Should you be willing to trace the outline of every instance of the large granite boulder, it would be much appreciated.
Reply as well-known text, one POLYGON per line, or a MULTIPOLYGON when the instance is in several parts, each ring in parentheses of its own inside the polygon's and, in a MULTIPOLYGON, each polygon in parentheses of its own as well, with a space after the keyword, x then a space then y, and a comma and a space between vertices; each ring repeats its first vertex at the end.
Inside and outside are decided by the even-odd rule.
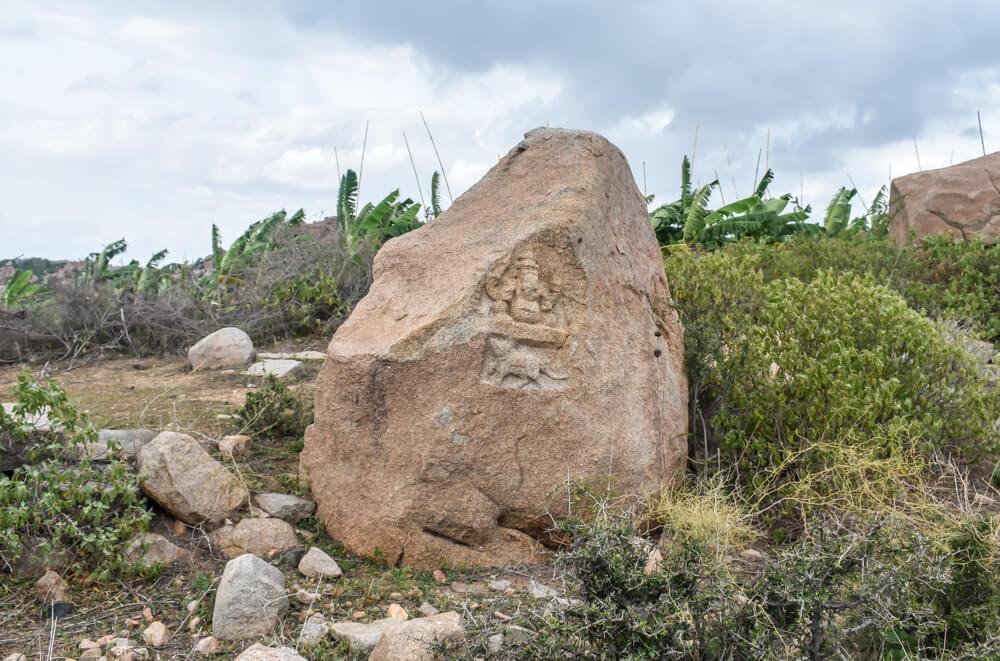
POLYGON ((968 240, 977 237, 988 243, 994 243, 1000 233, 1000 151, 989 155, 944 168, 916 173, 893 179, 890 190, 890 235, 894 242, 901 245, 933 234, 949 234, 957 238, 968 240))
POLYGON ((255 351, 251 338, 241 329, 233 327, 227 327, 218 330, 201 339, 189 349, 188 356, 192 369, 196 370, 213 369, 244 368, 252 362, 255 356, 255 351))
POLYGON ((442 561, 468 565, 490 565, 535 559, 553 520, 566 510, 566 493, 572 480, 613 486, 620 491, 644 496, 680 478, 685 465, 687 416, 682 331, 672 306, 661 257, 641 196, 622 152, 598 134, 537 128, 445 213, 420 229, 388 242, 376 256, 372 289, 333 337, 317 383, 315 424, 307 431, 302 463, 318 505, 318 516, 332 536, 361 555, 381 550, 387 562, 429 567, 442 561))

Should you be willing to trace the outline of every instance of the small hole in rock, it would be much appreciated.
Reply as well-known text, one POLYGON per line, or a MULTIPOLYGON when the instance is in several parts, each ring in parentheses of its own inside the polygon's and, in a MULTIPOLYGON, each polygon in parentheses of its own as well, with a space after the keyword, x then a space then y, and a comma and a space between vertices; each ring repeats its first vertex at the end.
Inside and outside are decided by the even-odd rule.
POLYGON ((656 337, 660 337, 662 336, 662 332, 659 330, 658 330, 654 332, 654 334, 656 337))
POLYGON ((655 357, 659 357, 662 355, 662 351, 659 349, 655 349, 654 352, 653 351, 655 357))
POLYGON ((580 238, 578 238, 578 245, 580 242, 581 244, 583 240, 582 237, 580 238))

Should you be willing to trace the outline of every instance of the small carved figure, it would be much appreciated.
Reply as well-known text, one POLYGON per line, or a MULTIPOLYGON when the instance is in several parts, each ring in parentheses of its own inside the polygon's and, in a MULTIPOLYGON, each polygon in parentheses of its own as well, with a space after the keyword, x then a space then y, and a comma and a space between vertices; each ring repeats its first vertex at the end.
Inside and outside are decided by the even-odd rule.
POLYGON ((549 389, 563 387, 560 382, 568 379, 568 375, 555 369, 547 363, 548 358, 543 350, 524 345, 509 337, 501 336, 492 336, 487 341, 487 347, 481 378, 490 383, 504 387, 549 389))
POLYGON ((532 251, 525 250, 516 257, 513 265, 503 273, 498 286, 488 287, 488 294, 501 305, 495 306, 515 320, 535 324, 542 323, 544 314, 553 311, 553 298, 549 289, 540 276, 540 269, 532 251))

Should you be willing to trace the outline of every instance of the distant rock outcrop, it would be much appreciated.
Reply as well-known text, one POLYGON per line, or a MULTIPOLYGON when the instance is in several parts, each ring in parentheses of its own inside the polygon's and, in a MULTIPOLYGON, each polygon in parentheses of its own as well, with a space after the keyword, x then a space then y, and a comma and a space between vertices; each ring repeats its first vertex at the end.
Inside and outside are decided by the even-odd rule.
POLYGON ((645 203, 622 153, 599 134, 537 128, 440 217, 417 230, 388 242, 375 259, 373 287, 331 341, 316 389, 316 423, 308 430, 302 458, 322 521, 331 535, 362 555, 381 550, 388 563, 492 565, 535 558, 554 517, 564 512, 569 481, 611 483, 622 492, 646 495, 682 477, 686 459, 687 401, 682 332, 673 308, 660 252, 647 216, 645 203))
POLYGON ((966 240, 978 237, 987 243, 994 243, 1000 235, 1000 151, 989 155, 944 168, 911 174, 892 180, 890 192, 890 235, 894 242, 901 245, 921 240, 925 235, 948 234, 966 240))

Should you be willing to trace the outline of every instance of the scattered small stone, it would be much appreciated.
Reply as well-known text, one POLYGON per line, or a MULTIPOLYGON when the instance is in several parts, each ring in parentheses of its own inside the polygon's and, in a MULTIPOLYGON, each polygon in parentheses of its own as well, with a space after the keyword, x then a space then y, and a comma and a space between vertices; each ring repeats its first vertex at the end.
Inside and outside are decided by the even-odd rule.
POLYGON ((236 417, 235 415, 229 414, 219 413, 221 414, 216 414, 215 417, 218 420, 223 420, 223 421, 235 419, 236 417))
POLYGON ((89 659, 104 659, 105 657, 103 650, 100 648, 90 648, 83 651, 79 657, 80 660, 89 659))
MULTIPOLYGON (((285 553, 284 558, 284 562, 287 567, 291 569, 297 569, 298 566, 305 554, 305 550, 301 547, 297 547, 285 553)), ((298 529, 295 534, 299 534, 298 529)))
POLYGON ((204 656, 209 656, 217 653, 220 647, 220 643, 214 636, 208 636, 202 638, 197 641, 194 647, 194 652, 199 655, 204 656))
POLYGON ((300 589, 294 593, 294 599, 301 604, 308 606, 313 604, 321 598, 321 593, 309 591, 308 590, 300 589))
POLYGON ((404 620, 409 618, 409 616, 405 609, 397 603, 392 603, 387 608, 386 613, 388 617, 400 619, 404 620))
POLYGON ((246 435, 230 435, 224 437, 220 440, 218 445, 220 453, 223 457, 229 459, 244 454, 247 450, 251 441, 251 437, 246 435))
POLYGON ((426 617, 430 617, 438 614, 440 612, 435 607, 428 602, 424 601, 419 607, 418 610, 422 615, 426 617))
POLYGON ((370 650, 375 647, 385 632, 401 624, 404 620, 389 617, 369 623, 351 622, 337 622, 329 625, 331 635, 340 640, 346 641, 352 650, 370 650))
POLYGON ((664 559, 661 550, 657 547, 653 547, 647 556, 643 571, 646 576, 650 576, 660 572, 664 559))
POLYGON ((228 562, 216 593, 215 605, 212 619, 213 635, 220 640, 243 640, 269 634, 276 628, 288 608, 288 599, 285 593, 284 576, 280 570, 252 554, 244 554, 228 562))
POLYGON ((189 613, 193 613, 199 606, 200 602, 197 598, 187 603, 186 608, 189 613))
POLYGON ((241 520, 236 526, 224 526, 211 534, 212 540, 229 559, 245 553, 251 553, 263 558, 269 558, 299 546, 293 526, 279 519, 267 519, 249 518, 241 520))
POLYGON ((249 367, 245 373, 246 375, 259 377, 272 376, 277 379, 285 379, 297 376, 301 374, 303 370, 303 363, 297 360, 283 359, 266 359, 255 363, 249 367))
POLYGON ((502 633, 498 633, 488 637, 487 642, 488 651, 492 654, 498 654, 502 649, 504 637, 502 633))
POLYGON ((389 594, 389 599, 395 601, 399 601, 403 599, 403 597, 402 593, 398 592, 393 592, 389 594))
POLYGON ((100 648, 100 646, 97 642, 87 638, 81 640, 78 644, 79 649, 84 650, 98 648, 100 648))
POLYGON ((35 583, 35 594, 38 600, 44 604, 51 604, 55 602, 70 602, 69 587, 65 580, 52 570, 47 570, 43 576, 35 583))
POLYGON ((308 647, 312 647, 318 645, 327 637, 329 630, 328 625, 321 615, 311 615, 303 625, 298 638, 298 642, 302 645, 308 647))
POLYGON ((20 653, 14 653, 4 657, 4 661, 26 661, 25 655, 20 653))
POLYGON ((307 661, 304 657, 300 656, 293 648, 287 647, 269 647, 265 646, 260 643, 256 643, 248 648, 236 658, 236 661, 307 661))
POLYGON ((142 636, 146 644, 152 647, 157 648, 161 647, 165 645, 170 636, 169 630, 164 623, 158 621, 154 621, 144 630, 142 636))
POLYGON ((536 599, 551 599, 559 596, 559 592, 552 588, 534 580, 530 580, 527 590, 530 596, 536 599))
POLYGON ((302 558, 298 565, 298 570, 307 577, 316 578, 324 577, 329 578, 336 578, 342 576, 342 572, 335 560, 321 549, 314 546, 309 549, 302 558))
POLYGON ((521 626, 513 624, 508 624, 506 627, 506 631, 511 640, 517 643, 523 643, 528 641, 533 638, 536 634, 531 630, 521 626))
POLYGON ((255 500, 258 506, 272 516, 281 519, 294 523, 312 515, 315 509, 315 503, 289 494, 271 493, 261 493, 256 496, 255 500))
POLYGON ((125 624, 127 628, 135 628, 139 627, 142 623, 142 619, 135 617, 137 618, 129 618, 125 620, 125 624))
POLYGON ((455 643, 464 639, 465 633, 459 614, 453 611, 430 617, 416 619, 401 623, 385 632, 369 657, 369 661, 395 661, 403 658, 409 661, 433 661, 437 658, 434 648, 444 643, 455 643))
POLYGON ((503 579, 493 581, 489 584, 489 588, 493 591, 498 592, 504 592, 512 587, 511 581, 503 579))
POLYGON ((193 616, 188 622, 187 627, 190 632, 194 632, 197 629, 201 622, 200 616, 193 616))
POLYGON ((188 552, 174 544, 164 536, 156 533, 144 533, 136 536, 129 542, 125 550, 126 557, 134 563, 143 566, 168 566, 185 559, 189 557, 188 552))
POLYGON ((493 614, 498 619, 502 621, 508 621, 512 619, 510 616, 499 610, 495 610, 493 614))
POLYGON ((447 582, 447 577, 445 573, 439 569, 434 569, 432 576, 436 582, 441 583, 447 582))
POLYGON ((113 634, 108 634, 97 639, 96 642, 99 646, 104 647, 114 644, 117 639, 117 636, 113 634))
POLYGON ((359 621, 365 618, 367 614, 366 611, 356 611, 351 615, 351 619, 355 621, 359 621))

